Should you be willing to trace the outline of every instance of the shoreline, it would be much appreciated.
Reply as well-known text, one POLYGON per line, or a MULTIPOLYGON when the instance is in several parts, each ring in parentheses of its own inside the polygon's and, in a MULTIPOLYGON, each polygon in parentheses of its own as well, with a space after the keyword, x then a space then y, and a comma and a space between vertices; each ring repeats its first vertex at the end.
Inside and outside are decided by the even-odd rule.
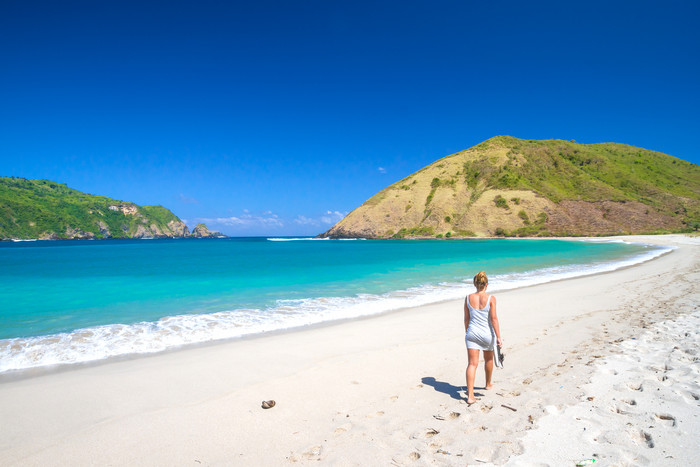
MULTIPOLYGON (((349 316, 327 317, 317 322, 311 314, 309 323, 296 324, 267 330, 241 330, 242 334, 190 342, 185 339, 179 344, 164 344, 162 348, 94 357, 88 360, 68 360, 9 369, 0 371, 0 382, 38 376, 45 373, 69 371, 73 368, 97 365, 126 360, 145 358, 163 353, 186 351, 196 347, 224 344, 237 341, 277 335, 290 332, 303 332, 318 327, 338 325, 354 320, 371 318, 420 306, 446 303, 456 299, 434 296, 430 296, 436 292, 429 287, 424 290, 409 297, 408 303, 391 304, 387 309, 349 316)), ((509 278, 503 287, 494 289, 498 293, 575 278, 612 272, 647 262, 669 253, 674 247, 665 246, 669 250, 641 253, 626 259, 600 263, 591 263, 592 272, 580 267, 573 269, 573 265, 567 266, 562 270, 558 267, 538 269, 524 273, 513 273, 522 277, 512 285, 509 278), (533 274, 538 273, 545 274, 546 279, 541 282, 533 274)), ((102 334, 100 327, 118 326, 114 324, 77 329, 69 332, 36 336, 4 339, 15 345, 26 345, 30 347, 26 352, 57 354, 61 348, 44 348, 44 341, 60 340, 71 339, 74 334, 79 341, 84 341, 84 332, 102 334), (18 344, 17 341, 29 342, 27 344, 18 344)), ((624 239, 582 237, 580 238, 560 238, 565 241, 619 242, 664 247, 664 243, 648 242, 646 237, 631 237, 624 239)), ((403 299, 402 294, 414 290, 419 292, 423 286, 394 291, 375 296, 379 303, 403 299)), ((353 303, 354 297, 339 297, 351 301, 344 306, 351 308, 360 308, 361 303, 353 303)), ((147 321, 122 326, 142 326, 152 324, 147 321)), ((451 288, 446 285, 441 294, 449 294, 451 288)), ((469 287, 465 281, 459 288, 469 287)), ((435 288, 443 284, 434 284, 435 288)))
POLYGON ((509 239, 523 239, 527 240, 536 239, 546 240, 559 239, 567 240, 578 239, 614 239, 622 237, 649 237, 678 236, 696 236, 700 235, 696 231, 692 232, 688 231, 679 231, 677 232, 653 233, 644 233, 634 234, 630 233, 597 235, 593 236, 588 235, 574 236, 502 236, 464 237, 454 236, 443 238, 414 236, 416 237, 390 238, 342 237, 322 237, 318 235, 314 236, 277 236, 271 235, 249 236, 221 236, 203 237, 181 236, 147 237, 121 237, 91 238, 60 238, 52 239, 30 238, 26 239, 16 238, 0 238, 0 242, 26 242, 43 241, 52 242, 70 240, 86 241, 105 240, 109 241, 114 240, 151 240, 156 239, 160 240, 173 239, 200 238, 256 238, 322 240, 438 240, 442 241, 457 240, 509 239))
MULTIPOLYGON (((477 373, 477 387, 483 400, 468 408, 461 398, 466 358, 464 351, 461 300, 449 301, 277 335, 197 347, 0 383, 0 412, 6 422, 0 428, 0 463, 7 465, 83 464, 110 463, 141 465, 206 464, 242 465, 320 462, 347 465, 451 463, 518 464, 517 457, 533 451, 525 436, 546 429, 546 415, 567 416, 566 408, 581 403, 582 394, 602 401, 605 395, 587 391, 585 384, 599 368, 598 359, 611 355, 616 346, 659 322, 698 308, 699 241, 678 235, 656 239, 679 249, 638 265, 608 272, 498 292, 499 313, 507 354, 505 370, 495 370, 495 391, 484 391, 481 370, 477 373), (273 410, 260 409, 261 400, 276 399, 273 410), (659 282, 675 284, 673 288, 658 294, 659 282)), ((643 458, 657 461, 656 451, 683 454, 677 446, 688 438, 680 417, 676 427, 659 427, 663 436, 654 440, 659 451, 632 437, 624 455, 643 464, 643 458)), ((614 460, 615 447, 602 441, 582 440, 604 446, 596 452, 614 460)), ((639 397, 637 419, 628 414, 629 423, 650 423, 639 397)), ((602 406, 601 420, 620 415, 602 406)), ((698 415, 697 402, 688 409, 698 415)), ((555 455, 546 461, 558 466, 555 455)))

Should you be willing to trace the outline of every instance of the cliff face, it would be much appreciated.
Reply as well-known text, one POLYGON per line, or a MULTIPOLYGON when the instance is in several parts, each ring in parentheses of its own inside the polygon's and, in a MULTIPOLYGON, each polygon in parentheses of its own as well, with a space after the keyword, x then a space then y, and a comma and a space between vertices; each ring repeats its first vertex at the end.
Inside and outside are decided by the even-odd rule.
POLYGON ((353 238, 507 236, 609 235, 635 233, 673 232, 695 229, 700 225, 700 166, 668 155, 626 145, 611 143, 586 145, 560 140, 534 141, 503 136, 493 138, 469 149, 443 158, 377 193, 321 236, 336 238, 353 238))
POLYGON ((10 177, 0 177, 0 239, 85 239, 108 238, 167 238, 190 237, 190 232, 186 225, 169 210, 161 206, 142 206, 101 196, 91 195, 74 190, 62 184, 46 180, 32 180, 10 177))

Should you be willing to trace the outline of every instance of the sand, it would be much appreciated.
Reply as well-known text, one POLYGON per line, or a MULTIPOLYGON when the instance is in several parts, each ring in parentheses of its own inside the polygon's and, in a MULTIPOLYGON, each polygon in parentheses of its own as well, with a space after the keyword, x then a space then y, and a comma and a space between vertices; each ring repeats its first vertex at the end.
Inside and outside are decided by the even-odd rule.
POLYGON ((484 391, 482 370, 477 373, 477 403, 468 407, 463 399, 466 354, 463 341, 462 302, 448 302, 300 331, 240 340, 133 359, 14 375, 0 375, 0 465, 274 465, 319 463, 329 465, 575 465, 577 461, 596 456, 596 465, 689 465, 697 462, 700 406, 699 362, 700 240, 686 236, 629 237, 628 239, 676 246, 677 250, 649 262, 617 271, 498 293, 499 314, 506 355, 505 368, 495 370, 493 390, 484 391), (276 400, 274 408, 262 410, 262 400, 276 400))

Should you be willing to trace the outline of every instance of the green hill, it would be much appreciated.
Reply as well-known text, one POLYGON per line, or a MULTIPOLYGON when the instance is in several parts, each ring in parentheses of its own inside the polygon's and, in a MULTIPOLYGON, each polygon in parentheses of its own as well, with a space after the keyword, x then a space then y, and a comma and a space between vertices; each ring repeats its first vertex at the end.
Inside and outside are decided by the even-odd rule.
POLYGON ((367 238, 449 236, 550 236, 677 232, 697 229, 700 222, 700 166, 662 153, 617 143, 583 144, 560 140, 524 140, 507 136, 497 136, 466 150, 441 159, 379 192, 321 236, 332 237, 363 237, 367 238))
POLYGON ((182 221, 169 210, 161 206, 142 206, 101 196, 86 194, 70 188, 64 184, 46 180, 33 180, 11 177, 0 177, 0 239, 37 239, 108 238, 160 238, 189 236, 189 230, 182 221))

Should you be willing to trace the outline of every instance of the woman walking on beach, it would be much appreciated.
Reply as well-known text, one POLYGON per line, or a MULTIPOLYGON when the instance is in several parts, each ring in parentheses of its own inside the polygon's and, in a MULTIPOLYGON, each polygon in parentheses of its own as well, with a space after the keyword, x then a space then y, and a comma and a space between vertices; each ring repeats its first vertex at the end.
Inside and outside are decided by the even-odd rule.
POLYGON ((501 347, 502 343, 496 309, 496 301, 495 297, 487 295, 488 279, 485 272, 481 271, 474 277, 473 281, 477 293, 470 294, 465 298, 464 313, 465 338, 468 354, 468 365, 466 371, 466 378, 468 393, 467 404, 471 405, 478 400, 474 395, 474 384, 476 371, 479 360, 479 351, 483 351, 485 364, 485 389, 492 389, 491 379, 493 370, 495 345, 501 347))

